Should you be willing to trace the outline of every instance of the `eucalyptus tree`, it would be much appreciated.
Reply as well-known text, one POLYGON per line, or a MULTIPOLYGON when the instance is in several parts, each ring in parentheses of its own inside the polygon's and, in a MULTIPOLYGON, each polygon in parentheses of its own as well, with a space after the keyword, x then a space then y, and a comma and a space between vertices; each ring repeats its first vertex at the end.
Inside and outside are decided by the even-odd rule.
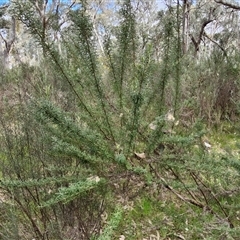
POLYGON ((66 22, 65 14, 70 8, 74 6, 74 3, 70 3, 65 1, 58 0, 50 1, 41 0, 33 1, 29 0, 25 1, 17 0, 19 1, 11 1, 11 11, 12 15, 16 17, 30 32, 32 34, 37 37, 39 44, 42 49, 44 54, 47 52, 45 42, 49 41, 53 41, 53 42, 57 40, 58 34, 61 29, 61 26, 66 22), (29 16, 33 20, 29 21, 29 16))
POLYGON ((6 67, 9 63, 9 56, 11 51, 13 47, 13 45, 16 39, 16 21, 15 17, 10 15, 8 11, 9 5, 3 5, 1 6, 0 7, 0 16, 1 20, 0 23, 0 34, 1 42, 4 44, 1 44, 3 49, 3 65, 6 67))

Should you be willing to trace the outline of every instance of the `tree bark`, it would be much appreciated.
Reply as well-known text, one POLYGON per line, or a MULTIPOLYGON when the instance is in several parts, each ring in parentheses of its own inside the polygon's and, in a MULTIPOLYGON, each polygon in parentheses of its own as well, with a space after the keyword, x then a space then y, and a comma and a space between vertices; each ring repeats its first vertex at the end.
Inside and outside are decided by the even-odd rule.
POLYGON ((190 14, 189 16, 190 10, 190 6, 191 6, 189 1, 187 0, 183 0, 183 14, 182 18, 183 20, 182 27, 183 25, 182 34, 182 50, 183 54, 186 54, 188 50, 189 46, 189 37, 188 39, 189 34, 189 30, 190 14))
POLYGON ((201 29, 197 39, 195 39, 193 35, 190 35, 192 41, 194 45, 195 51, 195 56, 199 50, 200 42, 201 44, 202 37, 204 34, 204 30, 207 25, 213 21, 214 20, 207 20, 205 21, 204 21, 201 27, 201 29))
POLYGON ((9 55, 12 48, 14 42, 16 38, 16 19, 13 17, 12 16, 11 22, 11 26, 9 30, 9 33, 7 37, 4 37, 0 32, 0 36, 4 42, 5 47, 3 51, 3 61, 4 67, 8 67, 7 66, 9 63, 9 55))

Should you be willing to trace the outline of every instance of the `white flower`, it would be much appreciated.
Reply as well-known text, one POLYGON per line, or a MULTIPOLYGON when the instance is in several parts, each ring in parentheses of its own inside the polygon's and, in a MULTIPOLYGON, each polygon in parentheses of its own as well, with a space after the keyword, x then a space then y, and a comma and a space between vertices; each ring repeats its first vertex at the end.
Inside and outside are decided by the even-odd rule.
POLYGON ((209 143, 204 141, 203 143, 206 148, 211 148, 212 147, 209 143))
POLYGON ((153 122, 149 124, 149 128, 152 130, 156 130, 157 126, 155 122, 153 122))
POLYGON ((169 122, 174 122, 175 120, 175 118, 173 114, 172 110, 169 110, 167 114, 165 116, 165 120, 169 122))

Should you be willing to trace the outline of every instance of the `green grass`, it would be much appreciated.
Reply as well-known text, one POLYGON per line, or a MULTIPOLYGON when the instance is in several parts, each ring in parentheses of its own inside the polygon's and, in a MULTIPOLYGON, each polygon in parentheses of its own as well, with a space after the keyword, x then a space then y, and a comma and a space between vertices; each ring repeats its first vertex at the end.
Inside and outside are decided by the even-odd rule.
MULTIPOLYGON (((125 214, 114 239, 118 240, 121 235, 125 236, 125 239, 133 240, 146 239, 156 239, 160 240, 171 239, 205 239, 209 240, 222 239, 230 240, 235 239, 239 239, 240 234, 239 221, 240 217, 239 194, 224 195, 217 198, 227 213, 231 221, 234 225, 233 229, 229 228, 229 225, 215 200, 210 198, 209 203, 214 211, 222 216, 220 219, 210 212, 206 210, 181 201, 174 196, 164 188, 160 191, 161 197, 156 195, 155 190, 142 193, 134 203, 132 209, 125 212, 125 214)), ((231 189, 231 185, 236 186, 238 179, 235 177, 239 174, 234 170, 230 162, 232 158, 235 161, 240 161, 239 157, 240 137, 239 126, 224 123, 222 129, 217 131, 213 130, 206 133, 206 136, 212 146, 210 150, 206 152, 207 158, 203 161, 208 161, 208 165, 218 166, 222 173, 217 179, 211 179, 210 173, 206 175, 206 182, 212 190, 218 193, 222 192, 226 189, 231 189)), ((213 173, 216 170, 212 169, 213 173)))

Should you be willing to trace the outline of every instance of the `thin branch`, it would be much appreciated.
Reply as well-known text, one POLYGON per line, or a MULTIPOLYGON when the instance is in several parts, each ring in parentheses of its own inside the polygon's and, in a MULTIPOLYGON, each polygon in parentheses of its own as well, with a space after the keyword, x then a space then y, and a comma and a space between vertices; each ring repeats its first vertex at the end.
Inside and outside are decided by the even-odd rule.
POLYGON ((170 167, 170 170, 176 178, 177 180, 181 182, 185 189, 195 201, 197 201, 196 196, 187 188, 185 184, 179 176, 180 175, 176 175, 178 174, 170 167))
POLYGON ((223 52, 226 57, 227 57, 227 54, 225 49, 217 42, 211 38, 206 34, 206 33, 205 31, 203 35, 208 39, 219 47, 223 52))
POLYGON ((6 45, 6 41, 7 41, 3 36, 1 33, 0 31, 0 36, 6 45))
MULTIPOLYGON (((154 172, 158 179, 160 179, 164 187, 169 190, 177 197, 184 202, 192 204, 200 208, 205 209, 206 207, 205 205, 200 202, 198 202, 198 201, 194 199, 190 199, 185 197, 181 195, 168 184, 164 178, 159 175, 159 174, 152 165, 153 164, 149 164, 149 166, 153 172, 154 172)), ((207 205, 207 210, 211 212, 212 214, 212 210, 208 208, 208 207, 207 205)))
POLYGON ((190 174, 196 184, 202 195, 208 207, 209 208, 210 208, 209 205, 209 203, 205 194, 200 185, 198 181, 198 179, 196 175, 197 174, 195 174, 192 172, 190 172, 190 174))
POLYGON ((38 0, 37 2, 36 0, 35 7, 37 11, 42 18, 43 14, 38 4, 38 0))
POLYGON ((69 10, 70 9, 75 5, 76 1, 73 1, 71 5, 69 6, 69 10))
POLYGON ((6 5, 0 6, 0 10, 7 9, 9 6, 9 4, 4 4, 6 5))
POLYGON ((195 52, 196 54, 199 50, 199 46, 201 42, 203 34, 204 34, 204 30, 206 26, 210 23, 214 21, 213 19, 208 19, 210 20, 205 20, 202 25, 201 28, 197 41, 191 33, 190 36, 190 37, 195 47, 195 52))
POLYGON ((234 228, 234 224, 231 221, 226 211, 218 199, 213 192, 203 181, 199 176, 195 175, 194 175, 196 178, 209 193, 213 198, 216 202, 217 204, 220 208, 227 219, 229 224, 230 228, 234 228))
POLYGON ((16 23, 15 18, 12 17, 12 27, 11 31, 10 38, 9 40, 3 37, 3 36, 0 32, 0 36, 4 42, 6 51, 7 56, 8 55, 11 49, 16 37, 16 23))
POLYGON ((240 6, 229 3, 221 0, 214 0, 215 2, 223 5, 230 8, 240 11, 240 6))
POLYGON ((207 20, 205 21, 204 21, 201 27, 201 30, 199 34, 198 40, 197 44, 198 42, 198 46, 200 44, 202 37, 202 36, 204 32, 205 27, 214 20, 207 20))

